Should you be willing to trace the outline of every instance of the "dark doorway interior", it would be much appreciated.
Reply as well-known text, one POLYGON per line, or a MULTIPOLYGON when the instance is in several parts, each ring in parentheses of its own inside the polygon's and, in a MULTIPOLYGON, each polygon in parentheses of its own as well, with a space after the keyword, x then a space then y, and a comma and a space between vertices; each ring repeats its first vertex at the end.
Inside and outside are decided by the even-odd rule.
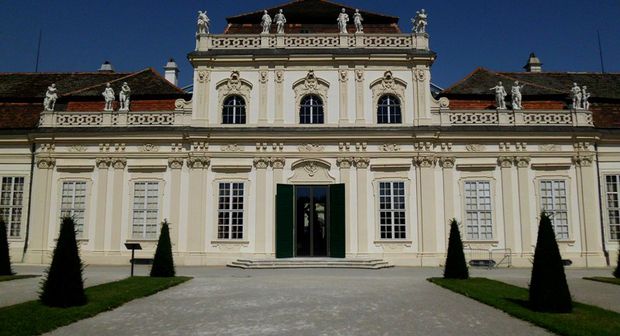
POLYGON ((310 186, 300 185, 295 187, 295 227, 296 251, 295 255, 299 257, 328 257, 329 212, 328 206, 329 190, 329 186, 310 186))

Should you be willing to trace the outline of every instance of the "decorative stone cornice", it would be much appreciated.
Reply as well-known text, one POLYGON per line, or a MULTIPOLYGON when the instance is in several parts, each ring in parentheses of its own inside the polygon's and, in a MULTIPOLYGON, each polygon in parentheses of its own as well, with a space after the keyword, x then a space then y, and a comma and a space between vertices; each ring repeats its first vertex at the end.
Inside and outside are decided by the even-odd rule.
POLYGON ((42 158, 38 158, 36 162, 37 166, 37 168, 42 169, 52 169, 54 168, 56 163, 56 159, 54 158, 48 157, 44 157, 42 158))
POLYGON ((436 162, 436 157, 433 155, 426 155, 422 156, 419 156, 414 159, 414 163, 423 168, 430 168, 434 166, 436 162))
POLYGON ((204 169, 209 167, 210 163, 210 158, 209 158, 205 156, 192 156, 187 159, 187 166, 192 169, 204 169))
POLYGON ((498 159, 498 165, 502 168, 510 168, 512 167, 515 160, 516 159, 512 156, 500 156, 498 159))
POLYGON ((594 156, 592 155, 585 155, 577 154, 572 157, 572 159, 573 163, 577 166, 584 167, 591 167, 594 160, 594 156))
POLYGON ((260 169, 267 169, 270 164, 271 159, 264 157, 256 157, 258 158, 254 158, 253 163, 255 168, 260 169))
POLYGON ((111 166, 112 162, 111 158, 97 158, 96 161, 96 166, 101 169, 107 169, 111 166))
POLYGON ((355 165, 358 168, 364 169, 368 167, 370 163, 370 159, 362 157, 354 159, 355 165))
POLYGON ((337 166, 342 169, 346 169, 351 168, 355 161, 355 159, 351 157, 342 157, 337 159, 337 166))
POLYGON ((530 157, 519 156, 515 158, 516 163, 518 168, 528 168, 531 160, 530 157))
POLYGON ((169 158, 168 161, 168 166, 172 169, 182 169, 183 163, 183 158, 179 158, 177 157, 175 158, 169 158))
POLYGON ((127 164, 127 160, 124 158, 112 158, 111 161, 112 167, 115 169, 123 169, 125 168, 127 164))
POLYGON ((272 157, 270 160, 273 169, 283 169, 285 164, 285 158, 281 157, 272 157))
POLYGON ((445 169, 454 168, 455 162, 455 158, 453 157, 445 156, 441 156, 443 157, 439 157, 438 162, 442 168, 447 168, 445 169))

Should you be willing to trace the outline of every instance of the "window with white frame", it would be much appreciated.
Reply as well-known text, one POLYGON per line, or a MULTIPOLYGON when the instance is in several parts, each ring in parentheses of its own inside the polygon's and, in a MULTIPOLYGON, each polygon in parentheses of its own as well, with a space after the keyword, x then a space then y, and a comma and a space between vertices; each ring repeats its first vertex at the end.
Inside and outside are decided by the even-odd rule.
POLYGON ((21 236, 21 230, 23 205, 24 177, 2 177, 2 181, 0 201, 0 217, 4 220, 7 227, 9 237, 13 238, 17 238, 21 236))
POLYGON ((75 225, 76 237, 82 237, 84 230, 86 199, 86 181, 64 181, 62 185, 61 205, 60 212, 61 217, 69 217, 73 218, 75 225))
POLYGON ((466 236, 468 240, 489 240, 493 238, 492 212, 491 197, 491 189, 489 181, 466 181, 464 184, 465 206, 465 214, 466 236))
POLYGON ((218 212, 218 239, 243 239, 244 209, 244 182, 221 182, 219 185, 218 212))
POLYGON ((323 102, 321 98, 316 95, 311 94, 303 97, 300 104, 300 124, 324 124, 324 111, 323 102))
POLYGON ((156 239, 157 235, 159 220, 159 181, 140 181, 134 183, 133 206, 132 233, 132 237, 136 239, 156 239))
POLYGON ((380 124, 398 124, 402 123, 401 108, 400 100, 396 96, 387 94, 380 97, 377 106, 377 122, 380 124))
POLYGON ((406 215, 405 182, 399 181, 391 181, 389 182, 379 182, 379 207, 380 235, 381 239, 406 239, 406 215))
POLYGON ((607 210, 609 229, 610 239, 616 240, 620 240, 620 203, 619 199, 620 185, 620 175, 606 175, 606 190, 607 210))
POLYGON ((548 214, 551 219, 555 234, 558 239, 569 239, 567 199, 566 181, 562 180, 540 180, 541 210, 548 214))
POLYGON ((223 106, 222 117, 223 124, 246 124, 246 105, 245 101, 241 96, 237 95, 231 95, 225 99, 223 106))

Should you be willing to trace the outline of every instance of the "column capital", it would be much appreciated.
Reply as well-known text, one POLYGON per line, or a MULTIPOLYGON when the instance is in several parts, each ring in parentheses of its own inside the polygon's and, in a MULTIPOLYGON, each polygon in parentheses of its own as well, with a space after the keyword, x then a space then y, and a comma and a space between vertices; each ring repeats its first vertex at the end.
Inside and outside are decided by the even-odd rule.
POLYGON ((337 159, 337 166, 341 169, 347 169, 351 168, 354 163, 355 163, 355 159, 352 157, 341 157, 337 159))
POLYGON ((358 168, 364 169, 369 167, 370 159, 363 157, 359 157, 361 158, 356 158, 354 159, 355 165, 358 168))
POLYGON ((498 165, 502 168, 510 168, 512 167, 514 162, 515 162, 515 157, 511 156, 500 156, 498 159, 498 165))
POLYGON ((594 160, 594 155, 589 155, 577 154, 572 157, 572 159, 573 163, 577 166, 584 167, 591 167, 594 160))
POLYGON ((272 157, 270 160, 273 169, 283 169, 286 161, 285 158, 281 157, 272 157))
POLYGON ((265 169, 269 166, 271 161, 269 158, 263 157, 256 157, 258 158, 254 158, 253 163, 255 168, 260 169, 265 169))
POLYGON ((96 161, 96 166, 100 169, 107 169, 111 166, 112 162, 111 158, 107 157, 105 158, 97 158, 96 161))
POLYGON ((56 163, 56 159, 55 158, 47 157, 41 157, 36 160, 37 166, 37 168, 42 169, 52 169, 54 168, 56 163))
POLYGON ((422 156, 418 156, 414 158, 414 163, 418 165, 419 167, 424 168, 432 168, 435 164, 437 159, 435 155, 424 155, 422 156))
POLYGON ((447 156, 441 156, 443 157, 439 157, 438 161, 441 167, 449 169, 450 168, 454 168, 455 162, 455 157, 447 156))
POLYGON ((205 156, 190 156, 187 160, 187 166, 191 169, 204 169, 209 167, 210 163, 210 158, 205 156))
POLYGON ((114 169, 123 169, 125 168, 127 164, 127 160, 124 158, 112 158, 111 160, 111 164, 114 169))
POLYGON ((183 158, 177 157, 173 158, 169 158, 168 160, 168 164, 169 168, 174 169, 181 169, 183 165, 183 158))
POLYGON ((515 158, 516 164, 517 162, 517 167, 522 168, 528 168, 531 160, 530 157, 522 156, 518 156, 515 158))

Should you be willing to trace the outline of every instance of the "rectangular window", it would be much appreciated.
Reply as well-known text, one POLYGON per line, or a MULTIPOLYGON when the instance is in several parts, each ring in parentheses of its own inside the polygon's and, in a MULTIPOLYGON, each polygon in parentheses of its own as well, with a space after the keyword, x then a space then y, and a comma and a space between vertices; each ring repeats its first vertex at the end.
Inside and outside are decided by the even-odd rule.
POLYGON ((616 240, 620 240, 620 205, 619 201, 620 179, 620 175, 606 175, 606 191, 607 209, 607 213, 609 221, 609 225, 610 239, 616 240))
POLYGON ((221 182, 219 186, 218 215, 218 239, 243 239, 244 196, 244 182, 221 182))
POLYGON ((379 182, 379 206, 380 228, 380 233, 381 239, 405 239, 406 237, 405 182, 379 182))
POLYGON ((466 236, 468 240, 489 240, 493 238, 492 225, 492 215, 491 198, 490 181, 466 181, 464 185, 466 230, 466 236))
POLYGON ((61 207, 60 211, 61 217, 72 217, 75 223, 76 237, 82 237, 84 229, 86 198, 86 181, 64 181, 62 187, 62 192, 61 207))
POLYGON ((138 239, 157 239, 157 230, 159 222, 159 182, 155 181, 144 181, 142 182, 135 182, 134 187, 133 208, 132 237, 138 239))
POLYGON ((569 239, 568 222, 567 195, 566 190, 566 182, 563 180, 544 180, 540 182, 541 202, 541 209, 550 216, 557 239, 569 239))
POLYGON ((8 236, 12 238, 20 238, 21 232, 23 201, 24 177, 2 177, 2 187, 0 199, 0 215, 7 225, 8 236))

